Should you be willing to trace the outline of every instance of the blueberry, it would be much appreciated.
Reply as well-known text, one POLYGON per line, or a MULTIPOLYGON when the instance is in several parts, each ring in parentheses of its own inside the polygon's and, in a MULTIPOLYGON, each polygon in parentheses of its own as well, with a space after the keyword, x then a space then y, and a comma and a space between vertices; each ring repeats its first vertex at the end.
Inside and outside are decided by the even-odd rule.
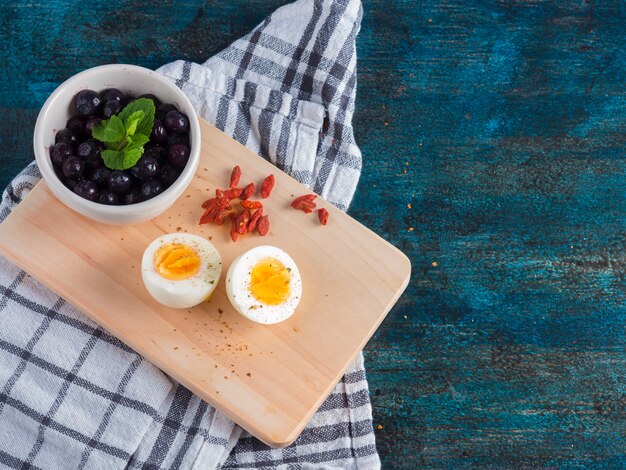
POLYGON ((187 134, 169 133, 167 137, 167 145, 182 144, 189 146, 189 139, 187 134))
POLYGON ((100 93, 103 101, 117 101, 121 103, 125 100, 124 94, 118 89, 114 88, 107 88, 100 93))
POLYGON ((183 144, 173 144, 168 149, 167 158, 169 163, 174 167, 183 168, 186 164, 189 158, 189 147, 183 144))
POLYGON ((155 118, 151 134, 150 135, 150 141, 154 143, 162 143, 167 141, 167 136, 168 136, 167 132, 163 123, 159 118, 155 118))
POLYGON ((88 116, 96 114, 99 110, 102 104, 102 99, 98 93, 92 90, 81 90, 75 97, 74 104, 78 114, 84 116, 88 116))
POLYGON ((51 147, 50 151, 50 155, 52 163, 57 167, 61 167, 64 158, 69 156, 73 154, 73 150, 72 146, 67 144, 63 142, 60 142, 51 147))
POLYGON ((189 120, 187 116, 182 113, 178 111, 169 111, 165 117, 165 125, 168 130, 175 133, 184 133, 188 131, 189 127, 189 120))
POLYGON ((141 201, 141 198, 139 192, 135 191, 133 191, 125 195, 124 200, 124 204, 128 205, 129 204, 133 204, 137 203, 141 201))
POLYGON ((130 169, 130 173, 135 177, 141 180, 147 180, 156 177, 159 171, 159 164, 155 158, 148 156, 142 156, 135 165, 130 169))
POLYGON ((98 168, 97 168, 92 171, 89 176, 89 180, 95 183, 100 187, 103 188, 108 186, 109 179, 111 174, 111 170, 103 166, 98 168))
POLYGON ((73 190, 75 186, 76 186, 78 182, 77 180, 69 179, 63 179, 62 181, 66 187, 67 187, 71 190, 73 190))
POLYGON ((83 158, 87 160, 100 159, 100 155, 101 147, 96 141, 89 139, 79 145, 76 152, 78 156, 83 158))
POLYGON ((79 141, 78 136, 76 132, 70 129, 65 128, 57 132, 55 139, 55 143, 63 142, 69 145, 74 146, 78 145, 79 141))
POLYGON ((99 195, 97 201, 102 204, 111 205, 115 205, 119 204, 119 199, 118 195, 110 191, 102 191, 99 195))
POLYGON ((86 120, 85 125, 85 132, 88 136, 92 137, 92 129, 102 121, 102 118, 101 118, 97 116, 91 116, 86 120))
POLYGON ((140 196, 142 200, 150 199, 161 193, 164 189, 162 183, 158 180, 152 179, 142 183, 140 191, 140 196))
POLYGON ((76 153, 79 157, 84 158, 99 150, 100 149, 97 149, 92 140, 87 140, 79 145, 76 151, 76 153))
POLYGON ((64 176, 68 179, 72 179, 77 180, 81 177, 83 173, 85 168, 85 164, 83 160, 78 157, 74 156, 68 156, 63 160, 62 167, 62 172, 64 176))
POLYGON ((104 162, 99 153, 97 155, 93 156, 91 156, 85 159, 86 164, 88 169, 94 170, 101 167, 104 167, 104 162))
POLYGON ((149 93, 141 95, 136 99, 138 99, 145 98, 150 99, 153 101, 155 108, 158 108, 159 107, 161 103, 159 99, 154 95, 149 93))
POLYGON ((85 130, 85 122, 86 120, 82 117, 78 116, 74 116, 67 121, 66 127, 71 130, 75 132, 78 136, 83 137, 85 130))
POLYGON ((156 111, 156 116, 160 119, 164 119, 167 113, 171 111, 177 111, 177 107, 172 104, 164 103, 159 106, 156 111))
POLYGON ((145 148, 143 156, 147 157, 151 157, 157 160, 160 164, 164 163, 166 155, 166 151, 163 146, 157 145, 148 144, 145 148))
POLYGON ((102 114, 104 118, 108 119, 113 115, 117 115, 122 109, 122 102, 115 100, 109 100, 104 103, 102 110, 102 114))
POLYGON ((91 201, 95 201, 98 197, 98 189, 96 184, 88 180, 84 180, 77 183, 73 189, 76 194, 83 198, 91 201))
POLYGON ((169 165, 164 165, 161 170, 160 179, 164 186, 166 188, 170 187, 178 178, 180 175, 180 170, 176 169, 169 165))
POLYGON ((132 185, 132 180, 130 176, 125 172, 116 170, 111 172, 108 184, 109 190, 119 195, 127 194, 130 190, 132 185))

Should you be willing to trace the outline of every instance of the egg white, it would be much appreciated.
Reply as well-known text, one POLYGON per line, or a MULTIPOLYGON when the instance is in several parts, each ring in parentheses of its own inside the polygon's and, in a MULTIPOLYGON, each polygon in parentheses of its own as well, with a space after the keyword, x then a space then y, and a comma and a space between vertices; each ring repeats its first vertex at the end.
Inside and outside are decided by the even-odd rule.
POLYGON ((184 233, 172 233, 157 238, 146 248, 142 260, 142 278, 148 292, 160 303, 171 308, 190 308, 206 300, 215 289, 221 276, 222 264, 221 256, 213 244, 206 239, 196 235, 184 233), (168 280, 161 276, 154 267, 154 257, 159 248, 170 243, 184 244, 195 250, 201 261, 200 269, 196 274, 186 279, 178 280, 168 280))
POLYGON ((265 324, 273 324, 281 322, 289 318, 294 312, 300 301, 302 294, 302 283, 299 271, 293 259, 284 251, 276 247, 265 245, 253 248, 244 253, 233 261, 227 273, 225 284, 227 295, 235 310, 243 316, 255 322, 265 324), (289 298, 284 302, 278 305, 266 305, 255 299, 250 290, 250 281, 252 268, 261 260, 269 257, 274 258, 281 262, 285 267, 290 269, 290 291, 289 298))

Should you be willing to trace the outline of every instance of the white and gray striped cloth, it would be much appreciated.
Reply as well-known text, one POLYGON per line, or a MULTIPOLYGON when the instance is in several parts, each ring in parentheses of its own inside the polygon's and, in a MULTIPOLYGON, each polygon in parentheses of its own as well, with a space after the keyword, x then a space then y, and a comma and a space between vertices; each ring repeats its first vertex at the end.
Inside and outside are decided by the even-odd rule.
MULTIPOLYGON (((369 397, 362 356, 358 358, 294 444, 284 449, 270 449, 184 388, 18 268, 0 256, 0 467, 53 469, 184 468, 375 469, 381 467, 375 446, 369 397)), ((360 173, 362 159, 351 129, 356 80, 355 40, 363 11, 359 0, 300 0, 278 10, 250 33, 202 65, 177 61, 158 70, 176 82, 193 102, 199 114, 345 211, 351 201, 360 173)), ((33 162, 4 191, 0 211, 2 221, 41 178, 33 162)))

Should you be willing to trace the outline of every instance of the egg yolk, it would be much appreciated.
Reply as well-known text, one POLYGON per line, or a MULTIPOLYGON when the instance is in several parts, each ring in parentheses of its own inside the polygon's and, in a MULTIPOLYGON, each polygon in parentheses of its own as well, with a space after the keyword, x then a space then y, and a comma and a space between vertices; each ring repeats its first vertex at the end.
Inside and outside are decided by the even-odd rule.
POLYGON ((196 251, 189 246, 184 244, 170 243, 161 247, 156 251, 154 259, 154 266, 156 271, 164 278, 170 280, 180 280, 188 278, 196 274, 200 269, 201 261, 196 251))
POLYGON ((251 272, 250 285, 250 290, 255 299, 267 305, 278 305, 283 303, 289 298, 290 288, 290 270, 284 266, 281 262, 273 258, 266 258, 259 261, 253 268, 251 272))

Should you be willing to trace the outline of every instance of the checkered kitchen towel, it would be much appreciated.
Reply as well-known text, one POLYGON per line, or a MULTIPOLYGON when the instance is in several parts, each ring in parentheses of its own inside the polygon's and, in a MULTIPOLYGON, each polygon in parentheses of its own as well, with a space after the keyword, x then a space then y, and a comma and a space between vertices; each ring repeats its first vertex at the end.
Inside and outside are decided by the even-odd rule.
MULTIPOLYGON (((0 467, 57 469, 174 468, 255 468, 312 469, 349 468, 372 469, 380 467, 374 441, 369 397, 361 355, 319 410, 294 445, 284 449, 270 449, 174 381, 15 266, 0 257, 0 467)), ((177 61, 158 70, 172 79, 190 98, 200 115, 345 210, 350 202, 360 174, 361 158, 350 124, 354 108, 356 73, 355 40, 362 12, 359 0, 301 0, 278 10, 253 31, 202 65, 177 61)), ((0 220, 4 219, 40 178, 36 165, 31 164, 7 187, 0 205, 0 220)))

